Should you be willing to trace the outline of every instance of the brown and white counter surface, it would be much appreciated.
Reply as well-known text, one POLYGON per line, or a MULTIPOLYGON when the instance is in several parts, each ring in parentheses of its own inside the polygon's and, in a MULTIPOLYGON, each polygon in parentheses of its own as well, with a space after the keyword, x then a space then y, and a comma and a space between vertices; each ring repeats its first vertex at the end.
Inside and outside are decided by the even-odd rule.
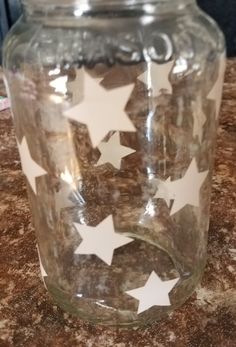
POLYGON ((227 69, 216 157, 216 169, 214 177, 208 255, 208 261, 203 279, 196 292, 183 307, 175 312, 166 320, 144 329, 128 330, 118 330, 110 328, 90 326, 60 310, 52 301, 41 282, 34 229, 31 224, 29 207, 26 192, 25 182, 21 171, 10 111, 4 111, 0 113, 0 269, 0 347, 78 347, 186 347, 236 347, 236 60, 229 60, 227 69))

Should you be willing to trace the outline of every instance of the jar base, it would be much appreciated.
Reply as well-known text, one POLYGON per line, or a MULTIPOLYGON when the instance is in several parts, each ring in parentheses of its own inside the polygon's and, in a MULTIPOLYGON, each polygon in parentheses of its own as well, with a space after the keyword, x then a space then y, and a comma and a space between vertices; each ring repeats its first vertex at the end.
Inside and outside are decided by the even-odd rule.
POLYGON ((118 311, 113 314, 108 313, 107 315, 97 314, 95 306, 95 301, 90 299, 83 299, 78 300, 59 288, 51 284, 47 284, 47 289, 50 295, 59 307, 70 314, 92 325, 96 325, 105 326, 113 328, 133 329, 136 328, 146 328, 154 323, 168 319, 169 316, 174 310, 183 305, 186 300, 193 294, 195 290, 195 285, 188 294, 188 296, 184 298, 184 300, 174 307, 157 310, 153 316, 149 316, 148 319, 146 315, 138 316, 131 311, 130 312, 126 311, 118 311))

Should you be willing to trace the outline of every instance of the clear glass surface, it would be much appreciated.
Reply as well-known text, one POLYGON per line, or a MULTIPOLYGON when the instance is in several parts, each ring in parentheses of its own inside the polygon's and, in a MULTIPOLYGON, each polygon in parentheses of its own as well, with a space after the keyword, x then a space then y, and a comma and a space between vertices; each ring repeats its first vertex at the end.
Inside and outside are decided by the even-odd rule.
POLYGON ((184 303, 193 292, 201 277, 205 264, 209 218, 211 183, 216 133, 224 67, 224 40, 216 24, 198 9, 194 1, 178 1, 175 8, 172 1, 125 1, 118 7, 116 1, 85 1, 69 2, 63 7, 59 0, 49 2, 51 10, 32 1, 25 1, 25 14, 8 35, 4 49, 4 70, 11 100, 17 139, 28 187, 29 196, 47 288, 59 305, 74 314, 91 322, 110 325, 133 326, 148 324, 163 317, 184 303), (177 281, 170 291, 165 293, 170 302, 153 301, 148 308, 140 312, 141 301, 130 294, 133 289, 145 287, 152 273, 163 282, 177 281), (90 232, 94 232, 94 240, 85 242, 90 232), (114 246, 112 237, 123 236, 114 246), (105 231, 112 238, 107 241, 105 231))

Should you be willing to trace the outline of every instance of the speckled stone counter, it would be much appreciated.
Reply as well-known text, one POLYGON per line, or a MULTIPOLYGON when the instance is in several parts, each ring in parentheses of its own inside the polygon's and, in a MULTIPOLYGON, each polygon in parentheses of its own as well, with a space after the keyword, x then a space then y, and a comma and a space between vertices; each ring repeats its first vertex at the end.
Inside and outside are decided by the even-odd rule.
POLYGON ((141 330, 118 330, 100 327, 93 327, 63 312, 52 302, 41 281, 34 230, 30 221, 30 214, 24 179, 21 171, 12 122, 9 111, 0 112, 0 191, 1 195, 0 204, 0 347, 22 346, 27 347, 114 347, 173 347, 236 347, 236 60, 230 60, 228 64, 219 132, 216 160, 216 171, 214 176, 208 259, 206 270, 201 284, 190 300, 165 321, 141 330))

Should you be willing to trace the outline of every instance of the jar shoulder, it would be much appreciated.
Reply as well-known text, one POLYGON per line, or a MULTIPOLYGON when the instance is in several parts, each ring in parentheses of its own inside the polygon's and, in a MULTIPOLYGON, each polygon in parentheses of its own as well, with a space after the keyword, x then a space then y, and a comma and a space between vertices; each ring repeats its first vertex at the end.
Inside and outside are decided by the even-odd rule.
POLYGON ((124 18, 104 21, 96 18, 83 18, 79 19, 71 25, 51 25, 40 23, 27 22, 22 18, 17 22, 8 35, 4 44, 4 65, 10 67, 23 59, 29 62, 47 64, 75 63, 79 65, 88 64, 92 65, 99 61, 111 65, 116 62, 133 63, 138 63, 147 59, 147 54, 153 61, 162 62, 168 60, 174 55, 193 61, 199 57, 203 58, 213 53, 222 53, 225 48, 224 36, 218 26, 213 20, 199 9, 185 15, 167 16, 162 18, 158 16, 138 17, 130 19, 124 18))
POLYGON ((215 48, 221 52, 225 50, 225 38, 223 33, 216 21, 200 9, 197 9, 194 16, 193 17, 197 24, 200 30, 200 31, 195 33, 199 35, 197 36, 201 36, 201 30, 202 30, 215 45, 215 48))
POLYGON ((36 42, 38 37, 42 29, 42 25, 24 22, 26 21, 22 18, 24 17, 20 17, 10 30, 6 36, 3 46, 3 66, 5 69, 18 68, 21 63, 30 56, 33 48, 33 44, 36 39, 36 42))

